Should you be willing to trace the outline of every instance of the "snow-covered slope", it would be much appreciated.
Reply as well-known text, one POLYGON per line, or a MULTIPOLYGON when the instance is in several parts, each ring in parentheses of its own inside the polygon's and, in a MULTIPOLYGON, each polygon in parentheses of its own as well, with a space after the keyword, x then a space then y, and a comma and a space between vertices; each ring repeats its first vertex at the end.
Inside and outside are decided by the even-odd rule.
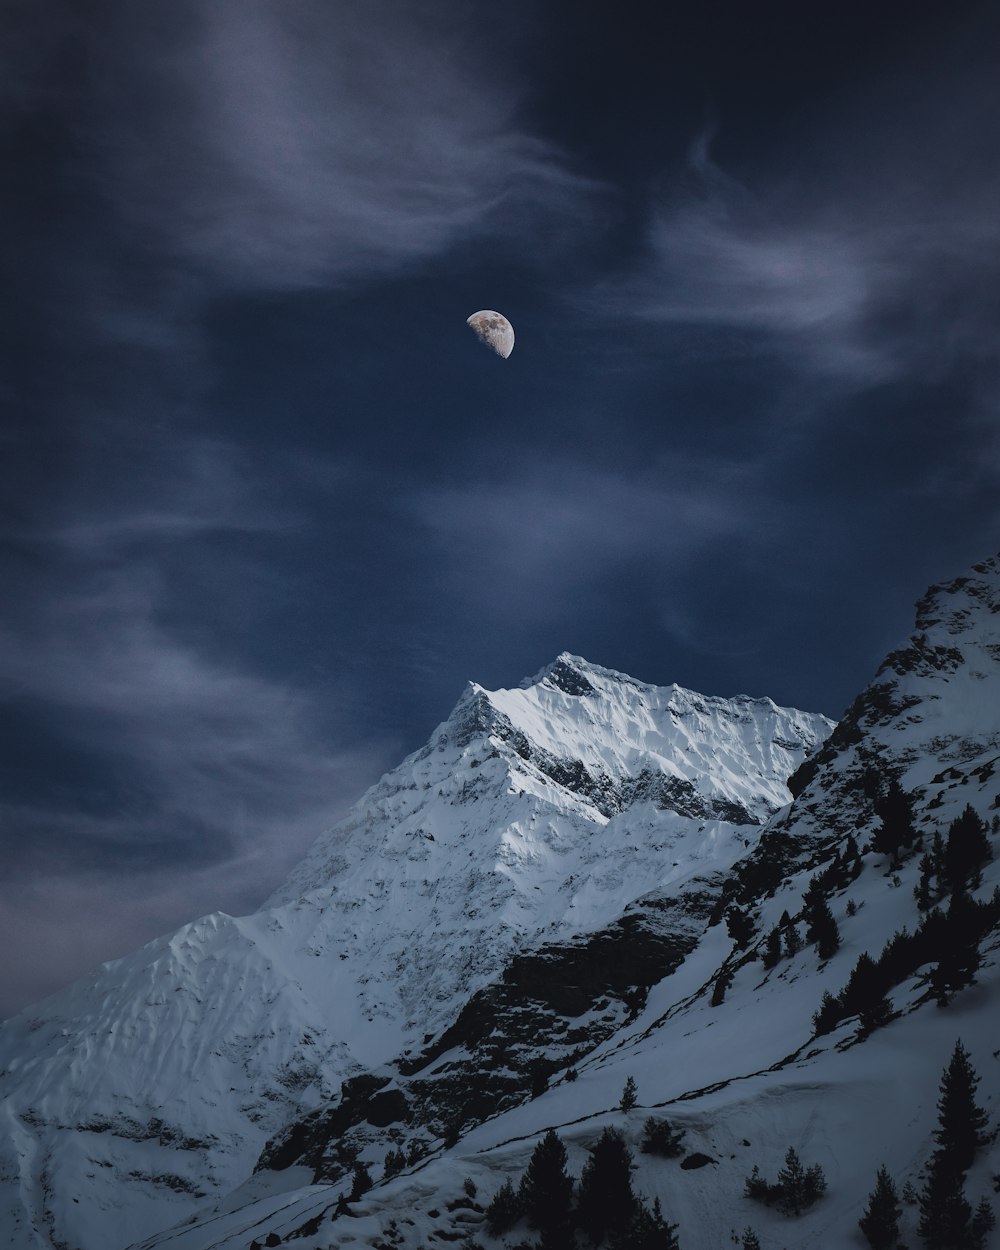
MULTIPOLYGON (((981 1079, 977 1100, 989 1113, 991 1137, 968 1176, 971 1204, 992 1193, 1000 1164, 1000 1054, 998 1042, 1000 881, 1000 646, 1000 559, 994 557, 920 600, 915 635, 889 656, 821 753, 797 775, 795 803, 776 813, 733 865, 724 891, 754 922, 754 933, 741 950, 722 923, 704 925, 695 943, 612 1031, 540 1095, 488 1117, 447 1148, 441 1141, 397 1176, 383 1177, 375 1153, 364 1153, 377 1185, 346 1211, 340 1203, 348 1183, 315 1184, 312 1169, 262 1170, 220 1205, 208 1204, 193 1222, 143 1244, 157 1250, 236 1250, 272 1234, 302 1250, 381 1244, 404 1250, 459 1240, 468 1233, 489 1250, 501 1245, 482 1225, 481 1208, 509 1176, 516 1182, 542 1133, 554 1126, 568 1147, 570 1169, 576 1176, 603 1125, 620 1126, 635 1149, 635 1186, 679 1224, 684 1250, 713 1250, 740 1243, 744 1227, 753 1226, 765 1248, 848 1250, 865 1245, 856 1225, 880 1165, 886 1163, 898 1186, 921 1187, 936 1124, 939 1077, 960 1037, 981 1079), (984 916, 975 981, 941 997, 932 974, 949 956, 952 933, 922 948, 921 962, 889 979, 889 1017, 870 1029, 853 1013, 819 1034, 813 1019, 824 991, 839 995, 862 953, 876 958, 898 930, 916 931, 925 921, 914 896, 922 853, 968 804, 984 822, 995 856, 968 885, 984 916), (829 1191, 807 1214, 792 1220, 747 1199, 743 1184, 756 1163, 773 1180, 790 1146, 824 1171, 829 1191), (803 943, 803 895, 817 876, 839 928, 840 948, 822 960, 813 944, 782 943, 782 954, 770 968, 761 960, 766 936, 788 912, 803 943), (920 841, 895 865, 869 847, 879 824, 872 799, 895 778, 911 798, 920 841), (707 1156, 702 1168, 638 1153, 642 1123, 653 1112, 685 1130, 686 1163, 707 1156), (639 1104, 627 1114, 616 1107, 628 1075, 637 1081, 639 1104), (861 860, 852 859, 851 837, 862 847, 861 860), (469 1200, 464 1181, 476 1186, 476 1200, 469 1200)), ((903 1242, 917 1245, 915 1205, 903 1203, 903 1242)), ((439 1069, 461 1063, 463 1042, 434 1055, 439 1069)), ((508 1245, 533 1236, 523 1225, 506 1236, 508 1245)))
POLYGON ((720 875, 757 840, 760 823, 789 800, 784 781, 833 728, 825 717, 779 708, 766 699, 703 697, 676 687, 655 688, 565 654, 521 688, 491 693, 472 685, 428 744, 369 790, 346 820, 329 832, 265 907, 250 917, 208 916, 133 953, 5 1023, 0 1032, 0 1221, 13 1247, 107 1250, 145 1237, 247 1179, 264 1144, 282 1126, 334 1099, 344 1078, 372 1071, 446 1033, 468 1003, 501 981, 518 952, 552 943, 572 943, 614 924, 629 904, 652 891, 677 892, 707 872, 720 875))

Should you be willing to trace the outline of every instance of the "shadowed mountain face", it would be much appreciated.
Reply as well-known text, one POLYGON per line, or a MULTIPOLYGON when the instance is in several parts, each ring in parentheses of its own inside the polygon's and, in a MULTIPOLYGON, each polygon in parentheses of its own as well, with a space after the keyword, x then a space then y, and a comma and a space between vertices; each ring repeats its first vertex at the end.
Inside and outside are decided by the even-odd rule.
POLYGON ((825 717, 779 708, 766 699, 703 697, 681 688, 655 688, 565 654, 520 688, 490 692, 472 684, 427 744, 365 794, 346 820, 326 834, 261 911, 244 919, 212 914, 114 964, 5 1024, 1 1041, 10 1132, 3 1146, 7 1175, 19 1178, 3 1201, 19 1237, 37 1223, 53 1243, 105 1246, 106 1210, 114 1210, 123 1244, 183 1216, 193 1193, 222 1193, 251 1172, 265 1143, 302 1115, 326 1116, 344 1080, 370 1073, 380 1091, 392 1074, 412 1074, 405 1103, 426 1148, 435 1125, 468 1123, 522 1098, 539 1079, 531 1034, 552 1036, 553 1052, 542 1066, 549 1073, 608 1034, 694 942, 712 898, 700 878, 725 872, 788 795, 784 780, 832 728, 825 717), (460 1038, 471 1049, 461 1071, 489 1067, 491 1079, 462 1097, 434 1064, 460 1038), (628 905, 658 889, 678 897, 624 917, 628 905), (489 1036, 496 1017, 519 1021, 503 1038, 489 1036))
MULTIPOLYGON (((364 795, 347 819, 324 836, 267 905, 250 917, 208 916, 112 965, 7 1023, 2 1030, 4 1218, 18 1247, 108 1247, 148 1238, 173 1250, 204 1250, 297 1233, 302 1250, 339 1243, 330 1225, 359 1160, 377 1182, 363 1212, 375 1237, 414 1200, 406 1177, 447 1197, 453 1159, 473 1160, 497 1183, 543 1127, 559 1123, 587 1147, 586 1124, 615 1106, 625 1074, 642 1073, 643 1104, 677 1106, 705 1156, 720 1159, 722 1122, 745 1114, 728 1100, 780 1097, 790 1110, 752 1130, 774 1151, 808 1112, 805 1088, 877 1079, 889 1057, 858 1070, 853 1054, 879 1055, 882 1033, 869 1040, 846 1009, 830 1035, 815 1033, 812 1017, 824 989, 840 992, 859 952, 877 954, 898 926, 922 924, 913 896, 919 853, 969 805, 991 828, 1000 798, 1000 561, 993 558, 921 599, 914 636, 891 653, 840 725, 757 698, 722 699, 648 685, 566 654, 519 688, 490 692, 472 684, 428 743, 364 795), (876 850, 882 797, 892 780, 908 795, 915 835, 892 874, 876 850), (803 895, 817 876, 841 929, 841 950, 818 960, 803 895), (780 963, 765 960, 765 937, 785 913, 780 963), (153 1234, 193 1217, 182 1233, 153 1234)), ((932 1072, 939 1051, 928 970, 892 988, 890 1037, 911 1029, 905 1052, 932 1072)), ((670 1200, 692 1213, 681 1244, 706 1250, 747 1221, 736 1208, 743 1184, 717 1173, 723 1200, 693 1186, 670 1200)), ((846 1128, 830 1127, 828 1149, 852 1154, 846 1128)), ((422 1245, 433 1230, 417 1220, 399 1246, 422 1245)), ((983 945, 994 923, 983 902, 983 945)), ((962 1025, 977 1037, 975 1006, 962 1025)))

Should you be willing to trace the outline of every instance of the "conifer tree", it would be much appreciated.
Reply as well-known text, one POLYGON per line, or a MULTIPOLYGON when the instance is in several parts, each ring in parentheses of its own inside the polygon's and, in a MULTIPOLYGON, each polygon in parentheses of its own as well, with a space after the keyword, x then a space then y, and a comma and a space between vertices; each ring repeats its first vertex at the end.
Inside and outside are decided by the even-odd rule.
POLYGON ((958 1039, 949 1063, 942 1076, 938 1106, 939 1126, 934 1135, 940 1152, 948 1154, 950 1165, 963 1174, 971 1167, 979 1147, 985 1143, 985 1130, 988 1119, 986 1112, 974 1102, 979 1079, 969 1060, 969 1054, 958 1039))
POLYGON ((785 947, 787 956, 791 958, 802 948, 801 936, 796 925, 792 923, 785 929, 784 933, 785 947))
POLYGON ((487 1206, 485 1212, 485 1222, 492 1236, 498 1236, 507 1231, 520 1219, 523 1213, 523 1207, 519 1195, 515 1191, 511 1180, 507 1179, 487 1206))
POLYGON ((621 1230, 627 1226, 634 1212, 635 1200, 631 1182, 632 1156, 623 1136, 618 1130, 608 1126, 602 1133, 583 1168, 580 1181, 577 1212, 579 1224, 595 1244, 599 1244, 607 1233, 621 1230))
POLYGON ((771 969, 780 961, 782 952, 781 929, 777 925, 769 931, 766 939, 764 952, 762 956, 762 962, 765 969, 771 969))
POLYGON ((899 1219, 901 1208, 895 1186, 884 1164, 877 1172, 876 1185, 869 1198, 868 1205, 864 1214, 859 1221, 859 1225, 872 1250, 893 1250, 899 1242, 899 1219))
POLYGON ((675 1130, 666 1119, 659 1120, 654 1117, 648 1117, 644 1124, 644 1133, 640 1148, 641 1152, 669 1158, 678 1157, 683 1151, 682 1140, 684 1136, 684 1130, 675 1130))
POLYGON ((748 1226, 744 1231, 742 1239, 742 1250, 761 1250, 761 1244, 755 1231, 748 1226))
POLYGON ((805 1170, 794 1148, 789 1147, 785 1157, 785 1167, 778 1172, 777 1182, 778 1194, 777 1205, 783 1212, 798 1215, 817 1200, 826 1189, 826 1182, 821 1169, 817 1164, 805 1170))
POLYGON ((911 801, 894 778, 884 796, 875 801, 875 811, 882 823, 872 836, 872 847, 877 853, 886 855, 895 863, 902 848, 911 846, 916 836, 914 827, 911 801))
POLYGON ((807 905, 805 917, 807 924, 806 940, 816 944, 818 956, 822 960, 829 959, 839 949, 840 943, 839 928, 826 900, 822 895, 816 895, 807 905))
POLYGON ((348 1200, 352 1202, 359 1199, 372 1188, 373 1182, 366 1164, 360 1163, 354 1166, 351 1191, 348 1200))
POLYGON ((742 950, 747 948, 754 935, 755 929, 754 921, 750 913, 732 905, 726 913, 727 932, 738 949, 742 950))
POLYGON ((992 859, 992 848, 986 833, 986 824, 978 816, 970 804, 950 825, 943 855, 943 869, 944 883, 948 889, 954 891, 966 885, 974 873, 985 863, 992 859))
POLYGON ((940 954, 937 966, 932 970, 930 984, 941 1006, 948 1002, 950 994, 974 982, 975 974, 981 963, 979 944, 982 931, 979 904, 960 886, 952 895, 942 928, 939 943, 940 954))
POLYGON ((629 1074, 623 1088, 620 1101, 620 1108, 623 1112, 628 1113, 636 1106, 637 1100, 637 1086, 633 1077, 629 1074))
POLYGON ((974 1250, 982 1250, 985 1246, 988 1235, 996 1225, 996 1218, 989 1200, 983 1199, 978 1205, 970 1223, 970 1229, 974 1250))
POLYGON ((842 1017, 843 1013, 840 1000, 828 991, 824 991, 820 1007, 813 1015, 813 1026, 817 1035, 827 1034, 833 1029, 842 1017))
POLYGON ((933 862, 929 853, 925 853, 920 860, 920 874, 918 882, 913 891, 918 908, 922 912, 927 911, 932 904, 931 881, 933 874, 933 862))
POLYGON ((636 1200, 634 1211, 628 1222, 612 1234, 609 1240, 609 1250, 680 1250, 676 1234, 677 1225, 668 1223, 662 1216, 659 1199, 655 1199, 651 1210, 642 1200, 636 1200))
POLYGON ((725 998, 725 994, 731 985, 733 975, 731 971, 727 969, 722 969, 717 975, 714 984, 712 997, 709 1004, 714 1007, 721 1005, 725 998))
POLYGON ((928 1250, 965 1250, 970 1246, 972 1210, 964 1194, 964 1174, 952 1167, 943 1151, 936 1151, 929 1165, 927 1179, 919 1197, 920 1218, 917 1229, 928 1250))
POLYGON ((519 1197, 521 1208, 529 1224, 543 1233, 543 1241, 554 1248, 560 1243, 559 1236, 564 1234, 568 1245, 573 1183, 566 1169, 567 1154, 564 1145, 554 1130, 549 1130, 535 1148, 520 1184, 519 1197))
POLYGON ((975 1103, 975 1091, 979 1078, 970 1064, 968 1055, 959 1039, 942 1077, 938 1104, 939 1126, 933 1137, 938 1145, 928 1167, 927 1178, 919 1199, 920 1212, 919 1231, 929 1250, 960 1250, 975 1246, 972 1209, 964 1194, 964 1178, 985 1138, 986 1112, 975 1103))

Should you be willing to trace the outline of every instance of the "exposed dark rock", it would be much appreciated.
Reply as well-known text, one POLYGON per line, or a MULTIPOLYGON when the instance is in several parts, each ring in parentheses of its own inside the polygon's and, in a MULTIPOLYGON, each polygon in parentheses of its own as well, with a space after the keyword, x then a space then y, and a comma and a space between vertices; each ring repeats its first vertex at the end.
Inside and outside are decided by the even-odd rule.
POLYGON ((707 1165, 715 1163, 715 1160, 703 1153, 699 1152, 694 1152, 683 1159, 680 1164, 681 1169, 686 1170, 693 1170, 701 1168, 707 1165))
POLYGON ((418 1136, 422 1128, 438 1140, 530 1098, 537 1087, 568 1068, 643 1007, 649 987, 671 972, 695 945, 717 895, 705 882, 699 890, 677 896, 654 896, 635 904, 616 923, 599 933, 518 953, 498 981, 471 997, 454 1023, 415 1056, 399 1061, 400 1084, 391 1086, 389 1077, 363 1074, 344 1083, 338 1105, 312 1113, 286 1128, 266 1145, 257 1168, 283 1169, 297 1162, 312 1167, 317 1180, 335 1181, 349 1170, 361 1144, 373 1141, 372 1130, 392 1125, 398 1143, 423 1141, 418 1154, 430 1144, 418 1136))
POLYGON ((594 688, 585 676, 566 662, 560 658, 552 667, 546 675, 545 680, 555 687, 572 696, 585 696, 594 692, 594 688))

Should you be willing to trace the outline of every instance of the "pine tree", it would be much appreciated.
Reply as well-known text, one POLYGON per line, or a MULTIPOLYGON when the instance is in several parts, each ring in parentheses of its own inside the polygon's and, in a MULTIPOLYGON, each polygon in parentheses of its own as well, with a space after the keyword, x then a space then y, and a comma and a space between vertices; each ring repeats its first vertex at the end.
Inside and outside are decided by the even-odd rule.
POLYGON ((818 1165, 804 1169, 795 1149, 790 1146, 785 1157, 785 1167, 778 1172, 777 1183, 778 1194, 777 1205, 783 1212, 798 1215, 814 1203, 826 1190, 826 1182, 822 1172, 818 1165))
POLYGON ((901 848, 911 846, 916 836, 913 822, 912 803, 895 778, 890 784, 885 795, 876 801, 875 810, 881 821, 881 826, 873 833, 872 846, 877 853, 887 855, 892 862, 896 862, 901 848))
POLYGON ((985 1130, 988 1119, 986 1112, 975 1103, 975 1093, 980 1079, 969 1061, 969 1054, 958 1039, 949 1063, 942 1075, 938 1105, 939 1126, 934 1136, 941 1153, 948 1155, 950 1166, 964 1174, 971 1167, 979 1147, 986 1143, 985 1130))
POLYGON ((986 832, 987 826, 978 816, 970 804, 950 825, 944 849, 943 862, 944 883, 948 889, 954 891, 967 884, 971 876, 985 863, 992 859, 992 849, 986 832))
POLYGON ((731 906, 726 913, 727 932, 738 949, 742 950, 747 948, 754 935, 755 927, 753 919, 748 911, 744 911, 735 906, 731 906))
POLYGON ((522 1210, 531 1227, 556 1234, 559 1230, 568 1229, 572 1197, 573 1183, 566 1169, 567 1154, 564 1145, 554 1130, 549 1130, 535 1148, 521 1181, 518 1196, 522 1210))
POLYGON ((829 959, 839 949, 840 943, 839 928, 826 900, 822 895, 816 895, 807 905, 805 912, 807 924, 806 941, 816 943, 818 956, 822 960, 829 959))
POLYGON ((761 1244, 755 1231, 748 1226, 744 1231, 742 1239, 742 1250, 761 1250, 761 1244))
POLYGON ((899 1242, 899 1219, 901 1208, 895 1186, 884 1164, 877 1172, 876 1185, 870 1196, 865 1213, 858 1222, 872 1250, 892 1250, 899 1242))
POLYGON ((996 1225, 996 1219, 991 1204, 984 1198, 978 1205, 971 1221, 970 1228, 974 1250, 981 1250, 985 1247, 988 1235, 996 1225))
POLYGON ((636 1200, 633 1213, 627 1224, 614 1232, 609 1241, 609 1250, 680 1250, 676 1235, 677 1225, 668 1223, 662 1216, 659 1199, 655 1199, 651 1210, 642 1200, 636 1200))
POLYGON ((813 1026, 817 1035, 827 1034, 833 1029, 842 1017, 843 1013, 840 1000, 832 995, 829 991, 824 991, 820 1007, 813 1015, 813 1026))
POLYGON ((765 948, 762 958, 762 962, 765 969, 771 969, 780 961, 782 952, 781 929, 777 925, 769 931, 766 939, 765 948))
POLYGON ((351 1191, 348 1200, 352 1202, 359 1199, 372 1188, 373 1182, 366 1165, 358 1163, 354 1166, 351 1191))
POLYGON ((630 1112, 637 1104, 637 1086, 635 1081, 631 1075, 629 1075, 623 1088, 620 1101, 620 1109, 626 1113, 630 1112))
POLYGON ((972 1211, 964 1193, 964 1175, 951 1165, 943 1151, 937 1151, 932 1157, 925 1184, 919 1199, 920 1217, 917 1229, 928 1250, 969 1250, 971 1238, 972 1211))
POLYGON ((515 1192, 512 1182, 507 1179, 487 1206, 485 1212, 485 1220, 491 1235, 498 1236, 510 1229, 523 1216, 523 1207, 519 1195, 515 1192))
POLYGON ((924 912, 930 908, 932 902, 931 881, 933 874, 933 862, 929 853, 925 853, 921 858, 919 866, 920 874, 918 883, 914 888, 913 892, 919 911, 924 912))
POLYGON ((938 1145, 928 1167, 927 1178, 919 1199, 920 1211, 919 1231, 929 1250, 964 1250, 975 1245, 972 1210, 964 1192, 964 1178, 985 1138, 986 1112, 975 1103, 975 1092, 979 1079, 971 1065, 967 1053, 959 1039, 942 1077, 938 1104, 939 1126, 933 1137, 938 1145))
POLYGON ((731 971, 727 969, 723 969, 717 975, 714 984, 713 992, 710 1004, 713 1007, 721 1005, 725 998, 725 995, 731 984, 733 975, 731 971))
POLYGON ((621 1230, 628 1225, 636 1205, 631 1183, 632 1156, 622 1134, 609 1126, 601 1134, 582 1170, 577 1208, 580 1225, 595 1244, 599 1244, 608 1232, 621 1230))
POLYGON ((790 958, 797 954, 800 949, 802 944, 800 934, 796 925, 793 923, 786 928, 784 935, 786 954, 790 958))
POLYGON ((933 873, 938 883, 938 892, 944 889, 944 883, 946 878, 944 841, 939 830, 935 830, 930 853, 933 873))
POLYGON ((644 1133, 640 1148, 641 1152, 669 1158, 678 1157, 683 1151, 682 1140, 684 1136, 684 1130, 675 1130, 667 1120, 659 1120, 650 1116, 644 1123, 644 1133))
POLYGON ((960 886, 952 895, 942 928, 938 944, 940 955, 937 965, 932 971, 930 979, 931 986, 940 1006, 946 1005, 951 994, 974 982, 976 973, 981 965, 980 944, 982 926, 979 904, 960 886))

